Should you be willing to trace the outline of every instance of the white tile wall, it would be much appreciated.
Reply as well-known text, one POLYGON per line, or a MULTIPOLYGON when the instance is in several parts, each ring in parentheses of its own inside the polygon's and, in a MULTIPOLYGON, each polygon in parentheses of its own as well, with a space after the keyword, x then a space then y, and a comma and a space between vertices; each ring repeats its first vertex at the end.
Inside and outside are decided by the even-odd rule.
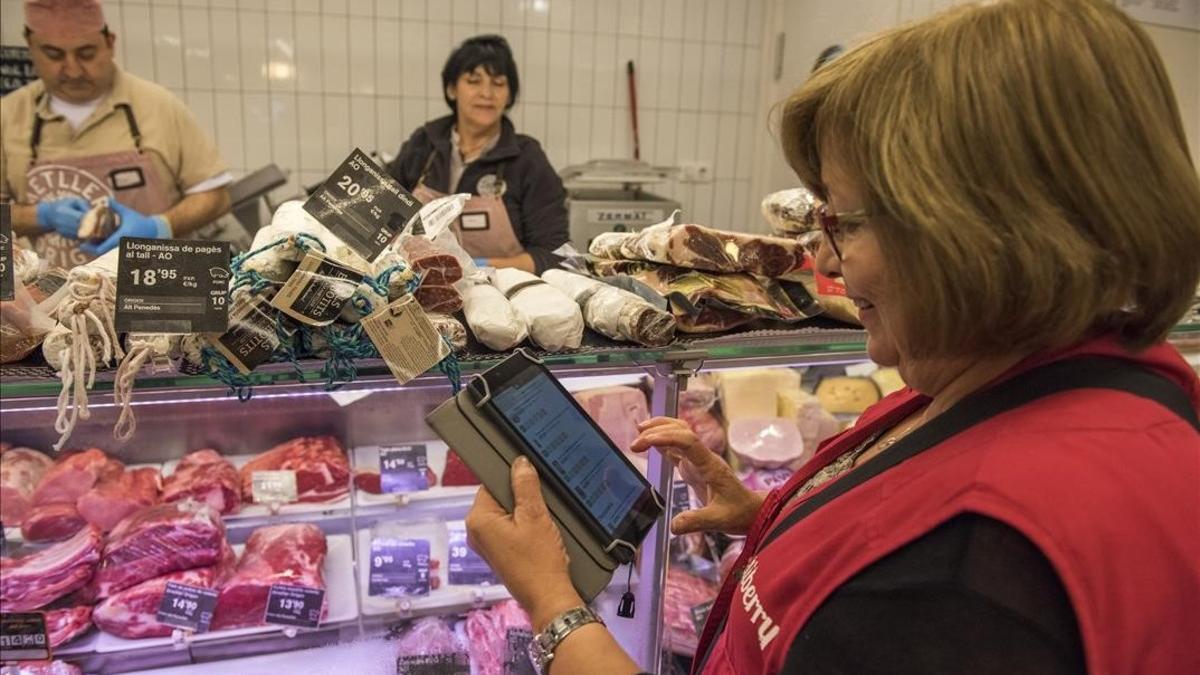
MULTIPOLYGON (((680 200, 693 220, 728 228, 756 228, 758 199, 749 194, 756 137, 768 134, 760 95, 766 77, 761 68, 764 0, 107 0, 104 4, 109 24, 118 36, 118 59, 125 68, 168 87, 188 103, 202 127, 211 133, 236 174, 247 173, 272 160, 292 175, 287 192, 320 180, 356 145, 392 155, 418 125, 447 111, 440 92, 440 69, 455 42, 484 31, 504 33, 514 48, 522 83, 521 99, 511 114, 518 129, 539 139, 556 168, 597 158, 633 156, 626 63, 633 59, 637 72, 641 158, 668 166, 698 160, 713 163, 715 182, 695 185, 671 182, 651 188, 680 200)), ((0 0, 0 36, 6 44, 20 44, 21 0, 0 0)))

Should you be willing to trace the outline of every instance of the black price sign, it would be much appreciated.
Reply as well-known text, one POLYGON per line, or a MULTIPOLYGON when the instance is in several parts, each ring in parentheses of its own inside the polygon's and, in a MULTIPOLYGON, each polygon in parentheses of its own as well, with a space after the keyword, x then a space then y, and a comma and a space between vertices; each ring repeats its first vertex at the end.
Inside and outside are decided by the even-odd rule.
POLYGON ((175 333, 222 333, 229 327, 229 311, 226 295, 230 278, 230 250, 228 242, 211 242, 187 240, 169 240, 125 237, 120 240, 116 311, 116 331, 121 332, 175 333))
POLYGON ((538 671, 529 657, 529 646, 533 637, 531 631, 523 629, 514 629, 507 630, 506 639, 505 659, 503 671, 504 675, 538 675, 538 671))
POLYGON ((157 621, 163 624, 197 632, 206 632, 212 620, 219 593, 214 589, 191 586, 174 582, 168 582, 156 614, 157 621))
POLYGON ((273 624, 313 628, 319 627, 325 591, 321 589, 280 584, 273 584, 269 591, 264 622, 273 624))
POLYGON ((0 661, 47 660, 51 658, 50 642, 45 621, 45 614, 38 612, 26 613, 0 613, 0 661))
POLYGON ((396 671, 398 675, 470 675, 471 671, 469 654, 460 652, 449 653, 418 655, 408 655, 398 657, 396 671))
POLYGON ((10 217, 10 204, 6 203, 0 203, 0 301, 12 301, 15 296, 15 275, 14 268, 13 239, 10 217))
POLYGON ((362 150, 356 148, 305 203, 303 208, 366 260, 373 261, 403 228, 406 222, 420 211, 421 203, 393 179, 362 150))
POLYGON ((372 540, 368 586, 369 595, 373 597, 382 596, 390 597, 403 596, 426 595, 430 592, 430 541, 422 539, 411 540, 388 538, 376 538, 372 540))
POLYGON ((381 488, 384 493, 405 493, 426 490, 429 486, 427 470, 428 464, 426 446, 422 444, 415 445, 385 446, 380 448, 380 462, 381 488))
POLYGON ((700 635, 703 631, 704 625, 716 600, 710 600, 692 607, 690 611, 692 622, 697 635, 700 635))

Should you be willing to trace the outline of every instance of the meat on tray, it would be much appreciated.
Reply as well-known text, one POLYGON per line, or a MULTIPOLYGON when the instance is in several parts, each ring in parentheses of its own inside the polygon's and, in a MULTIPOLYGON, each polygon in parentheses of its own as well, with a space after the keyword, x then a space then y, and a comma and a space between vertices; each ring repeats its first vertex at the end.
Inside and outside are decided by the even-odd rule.
POLYGON ((446 286, 459 281, 463 276, 463 271, 460 263, 455 257, 424 237, 418 236, 411 236, 401 240, 400 247, 406 260, 422 279, 422 284, 446 286))
POLYGON ((33 504, 33 494, 36 486, 46 471, 52 466, 53 462, 47 455, 29 448, 19 447, 14 448, 8 444, 0 444, 0 521, 11 527, 20 525, 33 504))
POLYGON ((463 306, 463 301, 461 295, 453 286, 449 285, 422 283, 414 293, 416 300, 426 312, 437 314, 453 314, 461 310, 463 306))
POLYGON ((91 490, 82 495, 76 502, 76 508, 82 518, 105 533, 111 531, 118 523, 138 510, 157 503, 161 486, 161 476, 158 469, 145 467, 131 470, 122 469, 114 472, 106 472, 91 490))
POLYGON ((55 503, 75 503, 79 497, 92 488, 102 472, 109 466, 109 459, 102 450, 91 448, 86 450, 62 456, 46 471, 34 491, 33 498, 34 506, 55 503))
POLYGON ((290 470, 296 473, 298 502, 327 502, 341 498, 348 493, 351 474, 347 455, 338 440, 331 436, 297 437, 276 446, 254 458, 240 469, 243 502, 253 502, 252 476, 255 471, 274 470, 290 470))
POLYGON ((447 453, 446 464, 442 476, 441 482, 444 487, 481 485, 480 481, 464 462, 455 450, 449 449, 447 453))
POLYGON ((153 506, 140 511, 122 521, 110 534, 95 580, 99 597, 105 597, 146 580, 172 572, 213 565, 221 558, 225 543, 225 527, 218 514, 207 505, 186 501, 153 506))
POLYGON ((163 481, 162 502, 175 502, 190 498, 205 503, 222 515, 237 514, 241 508, 240 478, 236 468, 216 451, 211 449, 201 449, 189 453, 182 458, 171 475, 163 481))
POLYGON ((40 608, 84 586, 95 572, 100 557, 101 535, 95 528, 86 527, 69 539, 18 558, 0 558, 0 604, 5 611, 16 612, 40 608))
POLYGON ((674 653, 690 656, 694 655, 699 639, 692 616, 692 608, 715 598, 719 589, 717 585, 693 574, 680 566, 673 566, 669 569, 663 599, 663 618, 665 626, 664 637, 665 647, 674 653))
POLYGON ((87 522, 79 513, 74 503, 54 503, 33 507, 26 515, 21 524, 22 537, 27 541, 39 543, 57 541, 73 536, 86 526, 87 522))
MULTIPOLYGON (((62 661, 57 660, 53 661, 17 661, 11 675, 83 675, 83 671, 76 665, 62 661)), ((9 675, 7 668, 3 675, 9 675)))
POLYGON ((175 628, 157 621, 157 612, 166 591, 167 584, 172 582, 200 588, 217 588, 232 572, 236 563, 236 555, 229 546, 225 543, 220 562, 211 566, 178 571, 147 580, 118 592, 101 601, 95 608, 92 619, 101 631, 127 639, 170 636, 175 628))
MULTIPOLYGON (((467 642, 476 675, 504 675, 509 672, 524 672, 518 668, 511 670, 506 669, 506 663, 509 659, 509 634, 513 631, 523 631, 528 634, 532 633, 530 619, 514 600, 506 600, 486 610, 473 610, 468 613, 466 621, 467 642)), ((517 658, 528 658, 526 654, 518 654, 517 658)))
POLYGON ((57 648, 71 641, 89 631, 92 625, 93 606, 84 604, 64 608, 48 609, 45 613, 46 624, 51 648, 57 648))
MULTIPOLYGON (((396 652, 399 659, 413 659, 413 657, 462 654, 466 656, 464 646, 450 626, 441 617, 427 616, 416 620, 406 626, 403 632, 396 641, 396 652)), ((417 664, 413 662, 410 666, 398 670, 398 672, 405 673, 416 669, 417 664)))
MULTIPOLYGON (((327 548, 326 537, 319 527, 311 524, 283 524, 263 527, 252 532, 246 542, 246 547, 235 571, 221 588, 211 628, 217 629, 259 625, 263 623, 269 590, 272 584, 276 583, 320 589, 325 589, 323 569, 327 548)), ((328 602, 326 598, 322 611, 322 619, 328 612, 328 602)))

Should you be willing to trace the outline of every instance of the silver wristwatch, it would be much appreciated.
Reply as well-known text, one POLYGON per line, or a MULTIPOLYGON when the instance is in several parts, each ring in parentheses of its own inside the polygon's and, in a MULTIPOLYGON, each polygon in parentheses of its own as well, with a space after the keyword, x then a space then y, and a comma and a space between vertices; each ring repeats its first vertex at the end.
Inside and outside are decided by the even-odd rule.
POLYGON ((571 633, 578 628, 594 622, 604 625, 603 619, 591 609, 585 606, 581 606, 567 610, 550 621, 542 632, 534 636, 529 645, 529 657, 540 673, 545 673, 554 657, 554 652, 558 645, 571 633))

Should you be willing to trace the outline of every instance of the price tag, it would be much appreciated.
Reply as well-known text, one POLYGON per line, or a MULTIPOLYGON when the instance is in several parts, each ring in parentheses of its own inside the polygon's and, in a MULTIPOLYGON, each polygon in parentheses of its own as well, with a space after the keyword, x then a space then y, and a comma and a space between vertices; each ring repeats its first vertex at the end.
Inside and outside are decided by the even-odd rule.
POLYGON ((368 592, 371 597, 384 596, 388 597, 426 595, 430 592, 430 541, 422 539, 401 539, 380 537, 372 539, 368 588, 368 592))
POLYGON ((0 301, 12 301, 15 296, 15 278, 13 246, 13 237, 10 219, 10 205, 5 202, 0 204, 0 301))
POLYGON ((499 583, 489 565, 467 544, 467 535, 464 521, 447 522, 449 541, 448 580, 449 585, 493 585, 499 583))
POLYGON ((214 589, 198 587, 168 581, 156 614, 157 622, 195 632, 207 632, 212 619, 219 593, 214 589))
POLYGON ((672 501, 672 514, 678 514, 692 509, 689 487, 685 481, 675 481, 672 485, 671 499, 672 501))
POLYGON ((303 208, 366 260, 373 261, 403 228, 406 222, 419 211, 421 203, 393 179, 361 149, 356 148, 305 203, 303 208))
POLYGON ((370 339, 399 383, 404 384, 428 370, 450 354, 449 347, 431 323, 423 310, 412 295, 407 295, 364 318, 361 322, 370 339))
POLYGON ((715 598, 692 607, 690 611, 692 622, 697 635, 700 635, 703 631, 704 625, 708 617, 715 602, 715 598))
POLYGON ((51 658, 50 642, 44 614, 39 612, 28 612, 26 613, 0 613, 0 661, 39 660, 47 660, 51 658))
POLYGON ((252 493, 253 501, 258 504, 278 503, 282 504, 294 502, 298 497, 298 491, 295 471, 287 470, 265 470, 252 472, 252 493))
POLYGON ((313 628, 319 627, 325 594, 325 590, 282 584, 273 584, 269 591, 264 619, 266 623, 313 628))
POLYGON ((318 251, 309 251, 284 285, 272 299, 270 305, 305 324, 318 327, 330 325, 340 314, 344 306, 353 296, 363 278, 363 273, 326 257, 318 251))
POLYGON ((533 636, 531 631, 523 629, 511 628, 506 633, 505 659, 503 670, 504 675, 538 675, 538 671, 531 660, 529 653, 529 646, 533 636))
POLYGON ((428 489, 429 485, 427 470, 428 463, 426 447, 423 443, 414 445, 386 446, 380 448, 380 464, 381 488, 384 493, 402 493, 419 491, 428 489))
POLYGON ((230 276, 230 250, 228 242, 211 242, 191 240, 167 240, 125 237, 120 240, 115 324, 117 332, 179 333, 224 332, 229 326, 227 293, 230 276))
POLYGON ((398 675, 470 675, 471 671, 469 654, 461 652, 445 654, 408 655, 398 657, 396 671, 398 675))
POLYGON ((248 300, 237 304, 230 316, 229 329, 217 337, 208 336, 207 341, 222 354, 243 374, 248 374, 259 365, 268 361, 281 342, 276 327, 276 318, 273 310, 268 310, 267 300, 260 296, 254 296, 248 300))

